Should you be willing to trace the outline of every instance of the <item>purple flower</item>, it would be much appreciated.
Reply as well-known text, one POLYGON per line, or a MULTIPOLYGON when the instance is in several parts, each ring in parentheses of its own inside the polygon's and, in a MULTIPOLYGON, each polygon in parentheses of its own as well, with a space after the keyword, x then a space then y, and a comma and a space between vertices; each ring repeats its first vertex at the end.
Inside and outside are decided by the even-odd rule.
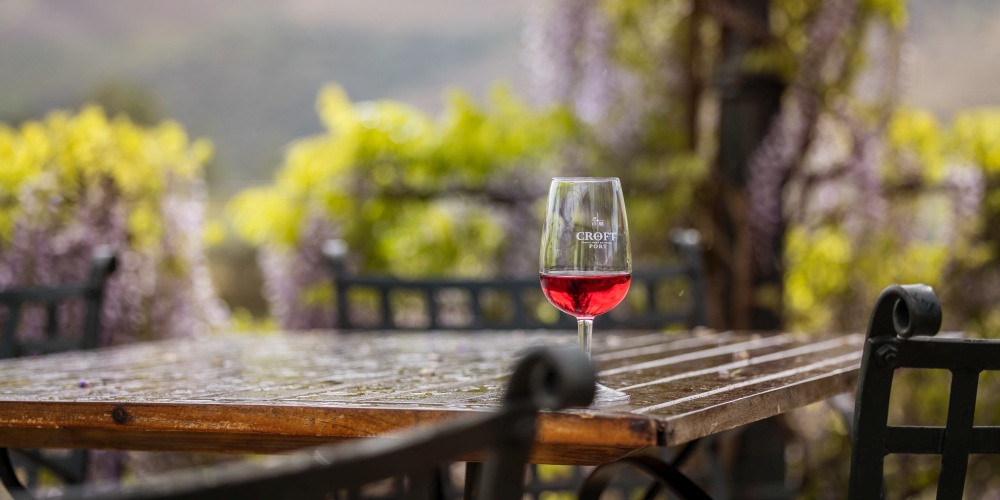
MULTIPOLYGON (((57 155, 42 163, 51 167, 25 182, 17 196, 18 213, 9 241, 0 240, 0 288, 47 286, 84 282, 89 277, 92 254, 97 247, 107 245, 117 252, 120 265, 107 284, 102 315, 102 344, 115 344, 144 339, 195 336, 228 324, 228 311, 217 298, 210 282, 201 235, 206 203, 202 179, 182 176, 165 167, 162 172, 164 192, 126 196, 110 175, 90 172, 62 180, 57 155), (137 246, 138 237, 129 226, 129 215, 145 204, 151 206, 163 229, 152 245, 137 246)), ((42 335, 44 311, 39 307, 27 309, 19 334, 29 339, 42 335)), ((61 328, 65 331, 80 331, 84 313, 82 303, 69 303, 61 307, 61 328)), ((70 148, 62 142, 66 138, 52 131, 53 151, 70 148)), ((137 161, 151 161, 140 157, 137 161)))
POLYGON ((258 259, 264 278, 265 295, 271 307, 271 313, 284 328, 297 330, 329 328, 333 327, 333 299, 314 303, 307 303, 302 296, 304 291, 317 287, 332 286, 332 279, 327 269, 322 252, 323 242, 337 236, 332 224, 320 215, 314 215, 307 220, 300 238, 292 249, 270 244, 262 247, 258 259))

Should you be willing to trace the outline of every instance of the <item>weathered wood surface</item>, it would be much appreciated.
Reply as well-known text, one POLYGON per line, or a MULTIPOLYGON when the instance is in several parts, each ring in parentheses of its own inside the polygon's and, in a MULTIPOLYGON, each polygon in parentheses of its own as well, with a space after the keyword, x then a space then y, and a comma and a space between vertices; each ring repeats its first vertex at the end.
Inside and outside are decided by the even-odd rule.
MULTIPOLYGON (((499 332, 355 333, 313 332, 147 343, 118 348, 0 361, 0 447, 72 447, 270 453, 348 438, 375 436, 487 409, 499 404, 508 370, 520 352, 531 345, 573 345, 575 332, 499 332)), ((706 332, 596 333, 593 354, 603 384, 629 393, 629 402, 541 415, 534 461, 549 463, 599 464, 647 446, 672 445, 779 414, 855 388, 863 340, 861 336, 813 337, 793 334, 763 335, 706 332)))

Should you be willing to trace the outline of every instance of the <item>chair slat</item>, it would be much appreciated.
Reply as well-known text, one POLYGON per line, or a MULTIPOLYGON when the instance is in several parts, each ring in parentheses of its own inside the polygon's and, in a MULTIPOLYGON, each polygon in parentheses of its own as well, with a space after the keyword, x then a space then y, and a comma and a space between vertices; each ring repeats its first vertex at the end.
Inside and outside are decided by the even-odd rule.
POLYGON ((93 284, 89 282, 80 284, 68 284, 50 287, 31 287, 0 290, 0 303, 25 302, 37 302, 54 301, 58 302, 71 299, 88 297, 100 292, 102 290, 95 290, 93 284))
MULTIPOLYGON (((944 450, 945 434, 945 427, 909 426, 890 426, 886 428, 885 449, 885 454, 942 454, 944 450)), ((1000 454, 1000 427, 994 426, 977 426, 971 428, 969 454, 1000 454)))
POLYGON ((426 313, 429 319, 430 328, 435 329, 439 328, 439 314, 437 301, 438 295, 434 290, 426 290, 425 294, 426 306, 426 313))
POLYGON ((55 339, 59 333, 59 325, 58 304, 54 301, 46 301, 46 321, 45 334, 48 339, 55 339))
POLYGON ((6 303, 0 300, 0 306, 6 306, 8 316, 6 325, 4 329, 4 336, 0 345, 0 359, 11 358, 16 357, 20 355, 20 349, 17 340, 17 334, 20 323, 20 319, 22 302, 19 300, 12 300, 6 303))
POLYGON ((900 366, 925 369, 946 368, 952 368, 956 369, 967 368, 982 370, 1000 370, 1000 343, 979 339, 955 338, 912 338, 902 342, 897 339, 880 339, 874 340, 873 349, 878 350, 883 345, 892 344, 899 352, 900 366))
POLYGON ((937 490, 939 498, 960 498, 963 493, 971 444, 974 414, 980 372, 978 370, 958 369, 952 371, 952 377, 947 424, 943 446, 941 464, 941 472, 937 490))
POLYGON ((395 319, 390 304, 390 288, 383 288, 379 290, 379 294, 381 323, 381 329, 395 329, 395 319))

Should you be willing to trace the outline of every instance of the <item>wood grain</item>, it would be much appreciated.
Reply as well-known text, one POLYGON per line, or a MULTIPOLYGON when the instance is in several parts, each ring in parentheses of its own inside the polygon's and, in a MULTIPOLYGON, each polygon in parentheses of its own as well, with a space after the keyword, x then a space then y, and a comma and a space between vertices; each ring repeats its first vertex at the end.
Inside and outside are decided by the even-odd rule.
MULTIPOLYGON (((508 370, 523 349, 536 345, 573 345, 573 332, 492 332, 353 333, 307 332, 171 341, 0 362, 0 446, 100 448, 270 453, 339 440, 379 436, 499 406, 508 370)), ((815 337, 792 334, 768 335, 704 332, 603 333, 595 336, 594 355, 602 383, 630 394, 629 402, 540 415, 534 460, 546 463, 599 464, 649 446, 673 445, 775 415, 854 389, 861 352, 861 336, 815 337)))

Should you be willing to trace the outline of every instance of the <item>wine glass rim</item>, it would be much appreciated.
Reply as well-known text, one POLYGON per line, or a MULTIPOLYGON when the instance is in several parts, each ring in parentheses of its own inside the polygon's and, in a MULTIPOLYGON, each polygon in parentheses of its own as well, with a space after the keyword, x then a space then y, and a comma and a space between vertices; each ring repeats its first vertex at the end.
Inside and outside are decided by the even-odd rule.
POLYGON ((553 177, 552 180, 555 181, 563 181, 586 182, 600 182, 615 181, 619 181, 619 178, 615 177, 553 177))

